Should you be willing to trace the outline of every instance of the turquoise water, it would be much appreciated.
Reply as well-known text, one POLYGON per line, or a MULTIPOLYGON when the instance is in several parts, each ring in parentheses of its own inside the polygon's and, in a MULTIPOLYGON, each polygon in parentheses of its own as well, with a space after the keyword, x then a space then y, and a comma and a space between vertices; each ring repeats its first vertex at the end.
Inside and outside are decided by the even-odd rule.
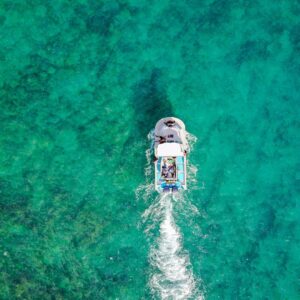
POLYGON ((300 299, 299 156, 300 26, 300 5, 298 1, 225 1, 221 0, 187 1, 115 1, 85 0, 65 1, 1 0, 0 5, 0 210, 0 299, 165 299, 191 298, 197 299, 300 299), (158 119, 167 116, 180 117, 197 140, 189 157, 190 189, 177 199, 162 199, 153 191, 151 165, 147 159, 150 147, 147 136, 158 119), (172 280, 169 270, 178 274, 182 281, 172 280), (166 257, 170 269, 160 263, 160 257, 166 257), (167 251, 170 244, 177 252, 167 251))

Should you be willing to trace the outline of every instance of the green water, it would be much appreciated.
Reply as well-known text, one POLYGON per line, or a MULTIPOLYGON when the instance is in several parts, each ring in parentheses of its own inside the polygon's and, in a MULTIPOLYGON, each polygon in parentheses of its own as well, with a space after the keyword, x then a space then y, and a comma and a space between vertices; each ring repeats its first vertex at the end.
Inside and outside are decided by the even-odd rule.
POLYGON ((1 0, 0 5, 0 282, 0 299, 159 299, 163 296, 151 289, 151 278, 158 272, 148 258, 158 240, 160 221, 153 216, 145 223, 154 223, 152 233, 148 233, 142 216, 156 198, 155 192, 145 193, 153 175, 145 175, 146 158, 145 151, 150 148, 147 135, 160 117, 175 116, 185 121, 188 131, 199 139, 188 159, 198 170, 182 202, 174 202, 174 221, 181 235, 181 248, 189 259, 188 269, 196 283, 191 300, 201 295, 206 299, 300 299, 300 248, 299 207, 300 163, 299 159, 300 21, 300 3, 294 0, 278 1, 244 1, 206 0, 202 1, 84 0, 65 1, 17 0, 1 0), (144 195, 136 197, 138 187, 144 195))

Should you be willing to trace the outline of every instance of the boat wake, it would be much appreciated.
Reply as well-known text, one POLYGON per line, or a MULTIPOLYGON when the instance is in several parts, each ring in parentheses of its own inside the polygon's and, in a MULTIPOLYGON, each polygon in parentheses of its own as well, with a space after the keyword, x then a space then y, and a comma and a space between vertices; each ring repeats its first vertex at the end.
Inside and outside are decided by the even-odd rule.
MULTIPOLYGON (((186 215, 187 213, 191 215, 199 213, 196 207, 191 204, 186 197, 180 194, 161 194, 157 195, 154 191, 154 184, 151 184, 151 174, 153 174, 151 159, 151 149, 146 150, 147 164, 145 168, 146 183, 137 189, 136 194, 138 199, 144 199, 145 203, 151 201, 150 205, 145 211, 142 216, 142 222, 144 229, 150 243, 149 261, 151 266, 151 272, 149 278, 149 287, 154 297, 158 299, 168 299, 172 300, 191 299, 196 299, 200 300, 204 299, 202 295, 197 289, 199 281, 195 279, 190 261, 189 254, 183 247, 183 237, 179 228, 176 224, 175 216, 177 212, 186 215)), ((151 141, 152 132, 150 132, 148 137, 151 141)))
POLYGON ((153 294, 158 296, 162 299, 188 299, 194 295, 196 283, 192 271, 188 253, 182 249, 182 237, 173 217, 173 197, 169 194, 164 194, 166 195, 159 196, 155 205, 149 207, 144 213, 143 218, 154 217, 160 217, 159 235, 151 248, 149 258, 153 271, 150 280, 150 288, 153 294))

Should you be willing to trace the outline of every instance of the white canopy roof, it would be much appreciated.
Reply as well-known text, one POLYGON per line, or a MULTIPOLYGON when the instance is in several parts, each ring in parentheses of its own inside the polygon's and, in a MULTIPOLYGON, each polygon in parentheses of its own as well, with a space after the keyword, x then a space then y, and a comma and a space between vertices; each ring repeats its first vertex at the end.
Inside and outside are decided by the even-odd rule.
POLYGON ((162 143, 164 144, 159 144, 157 148, 157 156, 182 156, 184 155, 181 149, 181 145, 177 143, 162 143))

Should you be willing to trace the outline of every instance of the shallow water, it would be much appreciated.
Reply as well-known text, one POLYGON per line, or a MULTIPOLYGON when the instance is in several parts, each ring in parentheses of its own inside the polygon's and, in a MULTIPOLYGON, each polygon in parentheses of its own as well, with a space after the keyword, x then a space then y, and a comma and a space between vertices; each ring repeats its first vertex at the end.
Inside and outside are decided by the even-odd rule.
POLYGON ((0 210, 0 299, 159 299, 164 297, 158 288, 153 288, 153 281, 167 272, 161 264, 151 258, 151 254, 166 250, 158 247, 172 245, 178 250, 173 258, 179 264, 192 299, 300 299, 299 274, 300 270, 299 175, 300 6, 297 1, 131 1, 19 1, 3 0, 0 4, 0 210), (145 220, 143 216, 156 199, 152 184, 148 134, 159 118, 172 115, 182 119, 191 133, 199 139, 190 155, 190 189, 177 202, 173 199, 164 208, 165 216, 153 214, 145 220))

